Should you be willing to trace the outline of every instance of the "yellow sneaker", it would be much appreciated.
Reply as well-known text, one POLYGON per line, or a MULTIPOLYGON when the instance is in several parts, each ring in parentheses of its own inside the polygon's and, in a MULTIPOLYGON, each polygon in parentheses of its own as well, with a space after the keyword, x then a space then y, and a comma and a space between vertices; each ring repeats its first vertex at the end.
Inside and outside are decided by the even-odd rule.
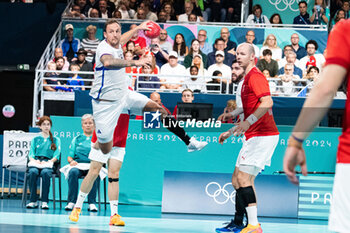
POLYGON ((261 233, 263 232, 261 227, 260 224, 253 226, 255 225, 248 224, 247 227, 246 227, 243 229, 242 230, 240 233, 261 233))
POLYGON ((109 225, 120 226, 125 226, 125 223, 122 219, 121 221, 121 216, 117 214, 114 214, 114 215, 110 217, 110 221, 109 225))
POLYGON ((69 217, 70 220, 74 222, 78 222, 79 218, 79 214, 81 213, 81 208, 73 208, 73 209, 69 217))

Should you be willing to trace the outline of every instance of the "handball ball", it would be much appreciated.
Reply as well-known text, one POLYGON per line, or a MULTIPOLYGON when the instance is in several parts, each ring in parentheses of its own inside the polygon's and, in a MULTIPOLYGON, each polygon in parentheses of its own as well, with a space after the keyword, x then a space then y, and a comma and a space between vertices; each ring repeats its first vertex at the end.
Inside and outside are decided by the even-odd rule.
POLYGON ((160 26, 156 23, 152 21, 151 21, 147 23, 147 26, 152 30, 148 31, 145 31, 144 34, 148 37, 152 39, 153 38, 155 38, 159 36, 160 34, 160 30, 161 30, 160 26))

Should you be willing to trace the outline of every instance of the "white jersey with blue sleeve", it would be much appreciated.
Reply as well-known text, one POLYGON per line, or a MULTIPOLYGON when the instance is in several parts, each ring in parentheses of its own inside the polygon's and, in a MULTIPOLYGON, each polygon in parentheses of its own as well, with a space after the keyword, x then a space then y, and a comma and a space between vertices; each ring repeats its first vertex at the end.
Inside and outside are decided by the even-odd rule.
POLYGON ((117 59, 124 59, 122 47, 121 46, 117 49, 108 44, 106 40, 103 40, 98 46, 96 51, 95 60, 96 60, 95 77, 92 87, 90 91, 90 95, 93 99, 97 100, 101 99, 114 101, 124 99, 122 98, 126 96, 128 88, 127 81, 128 83, 128 78, 124 68, 114 68, 112 69, 104 67, 104 66, 100 59, 103 55, 111 55, 117 59))

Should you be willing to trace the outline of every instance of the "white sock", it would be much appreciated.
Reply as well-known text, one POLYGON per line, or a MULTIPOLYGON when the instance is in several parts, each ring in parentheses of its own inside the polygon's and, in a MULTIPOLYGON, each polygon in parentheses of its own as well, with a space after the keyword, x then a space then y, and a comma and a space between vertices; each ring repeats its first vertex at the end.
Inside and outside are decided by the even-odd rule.
POLYGON ((74 207, 76 208, 80 208, 81 209, 84 202, 88 194, 89 193, 84 193, 81 191, 79 191, 77 200, 74 207))
POLYGON ((118 200, 110 200, 109 203, 110 201, 111 216, 116 215, 114 214, 118 214, 118 200))
POLYGON ((250 206, 246 207, 246 209, 248 217, 248 222, 249 224, 254 226, 258 225, 257 212, 257 206, 250 206))

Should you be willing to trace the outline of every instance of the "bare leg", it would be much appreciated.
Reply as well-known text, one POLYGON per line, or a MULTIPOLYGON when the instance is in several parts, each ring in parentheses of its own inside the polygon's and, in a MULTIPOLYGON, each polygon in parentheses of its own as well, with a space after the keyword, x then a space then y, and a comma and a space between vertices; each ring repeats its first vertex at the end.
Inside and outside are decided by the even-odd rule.
POLYGON ((96 149, 100 149, 101 150, 103 154, 108 154, 111 150, 113 145, 113 141, 112 141, 105 143, 101 143, 97 141, 98 142, 94 143, 93 147, 96 149))
POLYGON ((102 163, 95 161, 91 161, 90 166, 88 173, 82 182, 80 189, 83 193, 89 193, 91 190, 95 181, 98 176, 101 169, 103 165, 102 163))

